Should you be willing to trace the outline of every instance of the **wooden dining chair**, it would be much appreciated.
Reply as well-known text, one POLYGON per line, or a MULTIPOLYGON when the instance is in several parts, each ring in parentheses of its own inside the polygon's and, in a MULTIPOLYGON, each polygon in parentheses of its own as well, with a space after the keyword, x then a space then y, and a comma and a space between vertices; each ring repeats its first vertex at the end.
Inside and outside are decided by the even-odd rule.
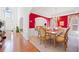
POLYGON ((62 43, 64 45, 65 51, 66 51, 68 38, 68 32, 70 28, 69 27, 66 31, 61 34, 56 36, 56 41, 55 39, 56 45, 58 43, 62 43))
POLYGON ((38 39, 40 35, 40 28, 42 28, 42 26, 37 26, 35 27, 35 31, 37 31, 38 35, 38 39))
POLYGON ((46 30, 44 28, 40 28, 39 33, 40 43, 41 45, 41 41, 44 42, 46 48, 46 43, 50 38, 50 36, 46 34, 46 30))

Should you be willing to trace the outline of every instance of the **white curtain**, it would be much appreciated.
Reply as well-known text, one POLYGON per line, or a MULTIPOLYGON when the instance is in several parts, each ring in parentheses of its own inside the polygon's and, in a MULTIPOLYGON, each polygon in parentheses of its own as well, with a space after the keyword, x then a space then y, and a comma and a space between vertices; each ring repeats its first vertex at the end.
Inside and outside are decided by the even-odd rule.
POLYGON ((68 43, 68 47, 67 51, 71 52, 69 51, 74 52, 79 52, 79 16, 77 15, 71 15, 70 17, 69 15, 69 20, 70 30, 68 36, 68 40, 69 38, 68 43))

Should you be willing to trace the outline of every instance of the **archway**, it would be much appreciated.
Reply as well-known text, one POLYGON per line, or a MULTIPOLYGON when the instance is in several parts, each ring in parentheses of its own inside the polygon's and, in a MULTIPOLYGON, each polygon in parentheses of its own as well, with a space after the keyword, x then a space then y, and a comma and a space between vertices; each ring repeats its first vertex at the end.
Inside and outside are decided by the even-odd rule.
POLYGON ((38 18, 35 18, 35 27, 38 26, 44 26, 45 22, 47 25, 47 23, 46 19, 40 17, 36 17, 38 18))
MULTIPOLYGON (((50 19, 52 18, 49 18, 42 16, 32 13, 30 13, 29 18, 29 28, 35 28, 35 23, 37 19, 38 21, 38 17, 39 19, 42 18, 40 19, 46 22, 46 26, 50 26, 50 19)), ((44 23, 43 22, 43 24, 44 24, 44 23)))

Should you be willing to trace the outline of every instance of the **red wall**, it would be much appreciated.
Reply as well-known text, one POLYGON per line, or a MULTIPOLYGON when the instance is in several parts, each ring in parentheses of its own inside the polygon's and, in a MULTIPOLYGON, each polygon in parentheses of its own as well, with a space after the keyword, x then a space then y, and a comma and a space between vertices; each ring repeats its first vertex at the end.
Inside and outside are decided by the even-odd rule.
POLYGON ((50 19, 52 18, 49 18, 42 16, 32 13, 30 13, 29 18, 29 28, 35 28, 35 18, 40 17, 44 18, 47 22, 47 24, 45 25, 50 26, 50 19))
MULTIPOLYGON (((45 25, 50 26, 50 22, 51 18, 46 17, 32 13, 30 13, 29 18, 29 28, 35 28, 35 18, 40 17, 44 18, 47 22, 47 24, 45 25)), ((58 20, 57 25, 65 28, 69 27, 68 26, 68 16, 61 16, 56 20, 58 20), (64 21, 64 25, 62 26, 60 24, 61 21, 64 21)))
POLYGON ((66 28, 68 27, 68 16, 60 16, 58 19, 58 26, 59 26, 66 28), (64 25, 62 26, 60 24, 61 21, 64 21, 64 25))

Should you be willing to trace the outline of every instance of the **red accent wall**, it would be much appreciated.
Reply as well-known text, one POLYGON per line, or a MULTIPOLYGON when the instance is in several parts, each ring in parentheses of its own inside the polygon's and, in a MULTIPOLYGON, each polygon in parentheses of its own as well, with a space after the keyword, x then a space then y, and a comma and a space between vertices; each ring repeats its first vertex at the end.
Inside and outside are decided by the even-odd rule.
POLYGON ((32 13, 30 13, 29 18, 29 28, 35 28, 35 18, 40 17, 44 18, 47 22, 47 24, 45 25, 50 26, 50 20, 51 18, 46 17, 42 16, 32 13))
POLYGON ((68 16, 60 16, 58 19, 58 26, 59 26, 66 28, 68 27, 68 16), (65 22, 64 23, 64 25, 62 26, 60 24, 61 21, 65 22))

